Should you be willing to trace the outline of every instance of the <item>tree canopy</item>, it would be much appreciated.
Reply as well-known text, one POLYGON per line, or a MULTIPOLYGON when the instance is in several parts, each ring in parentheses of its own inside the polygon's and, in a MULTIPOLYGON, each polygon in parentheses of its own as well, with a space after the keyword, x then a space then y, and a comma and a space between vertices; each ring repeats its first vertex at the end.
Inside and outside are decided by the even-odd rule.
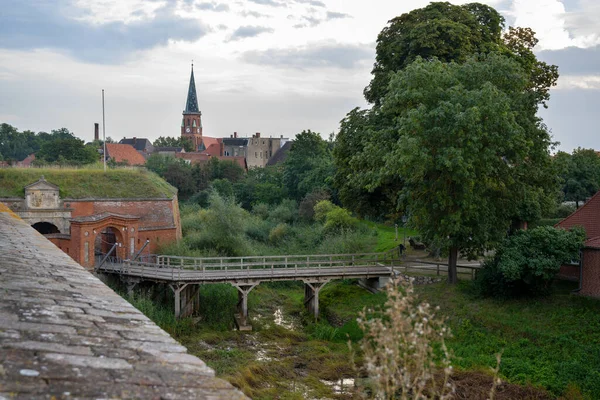
POLYGON ((165 137, 161 136, 154 141, 153 145, 157 147, 182 147, 187 152, 194 151, 194 147, 191 139, 182 137, 165 137))
POLYGON ((569 201, 574 201, 579 208, 579 203, 584 201, 596 193, 600 188, 600 157, 595 150, 578 148, 570 154, 563 152, 557 153, 553 161, 556 165, 562 182, 562 191, 564 195, 564 200, 569 201))

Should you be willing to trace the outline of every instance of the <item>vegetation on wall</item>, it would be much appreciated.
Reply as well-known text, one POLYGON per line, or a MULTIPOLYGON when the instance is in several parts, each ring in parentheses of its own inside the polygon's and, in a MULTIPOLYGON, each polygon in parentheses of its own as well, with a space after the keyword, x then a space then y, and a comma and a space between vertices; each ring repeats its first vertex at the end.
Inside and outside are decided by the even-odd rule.
POLYGON ((176 192, 174 188, 154 173, 141 169, 112 169, 104 172, 101 165, 97 165, 97 168, 76 169, 70 168, 38 168, 28 169, 16 168, 0 169, 0 197, 24 197, 24 186, 35 182, 44 176, 47 181, 60 187, 60 197, 77 199, 88 198, 173 198, 176 192))

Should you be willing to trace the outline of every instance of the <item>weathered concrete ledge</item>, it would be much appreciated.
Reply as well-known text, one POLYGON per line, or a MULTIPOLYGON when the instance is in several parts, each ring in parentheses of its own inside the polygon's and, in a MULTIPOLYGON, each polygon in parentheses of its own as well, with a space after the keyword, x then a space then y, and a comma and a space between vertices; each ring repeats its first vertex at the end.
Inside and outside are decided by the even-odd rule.
POLYGON ((214 372, 170 336, 99 280, 81 267, 44 237, 0 204, 0 399, 46 399, 97 398, 110 399, 133 398, 158 399, 246 399, 244 395, 227 382, 214 377, 214 372))

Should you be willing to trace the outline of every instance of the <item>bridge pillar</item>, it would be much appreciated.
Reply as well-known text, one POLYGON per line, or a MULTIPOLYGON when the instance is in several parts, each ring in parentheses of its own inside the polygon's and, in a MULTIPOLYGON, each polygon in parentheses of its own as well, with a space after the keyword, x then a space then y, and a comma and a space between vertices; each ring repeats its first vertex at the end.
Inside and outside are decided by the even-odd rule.
POLYGON ((316 320, 318 320, 319 312, 319 294, 324 285, 329 282, 329 280, 321 281, 305 281, 305 298, 304 303, 308 311, 313 314, 316 320))
POLYGON ((359 285, 368 290, 374 293, 378 292, 379 290, 387 285, 390 279, 389 277, 375 277, 373 278, 363 278, 359 279, 359 285))
POLYGON ((238 300, 237 307, 239 315, 239 318, 236 318, 236 322, 240 330, 250 330, 253 328, 248 323, 248 295, 253 288, 257 286, 257 284, 236 284, 232 285, 238 290, 238 300))
POLYGON ((197 303, 193 300, 195 295, 197 298, 199 288, 194 289, 193 285, 185 284, 179 284, 178 283, 169 285, 174 294, 175 312, 175 317, 179 318, 188 316, 192 314, 194 310, 194 304, 197 303))

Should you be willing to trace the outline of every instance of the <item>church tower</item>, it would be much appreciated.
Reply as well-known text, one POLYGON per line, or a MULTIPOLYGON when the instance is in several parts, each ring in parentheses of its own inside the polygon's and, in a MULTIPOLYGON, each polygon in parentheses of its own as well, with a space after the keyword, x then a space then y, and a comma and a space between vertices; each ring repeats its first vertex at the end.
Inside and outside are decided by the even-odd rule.
POLYGON ((184 138, 191 139, 194 147, 194 151, 197 151, 202 144, 202 130, 201 113, 199 110, 194 77, 193 66, 192 62, 192 66, 186 105, 183 114, 181 126, 181 136, 184 138))

